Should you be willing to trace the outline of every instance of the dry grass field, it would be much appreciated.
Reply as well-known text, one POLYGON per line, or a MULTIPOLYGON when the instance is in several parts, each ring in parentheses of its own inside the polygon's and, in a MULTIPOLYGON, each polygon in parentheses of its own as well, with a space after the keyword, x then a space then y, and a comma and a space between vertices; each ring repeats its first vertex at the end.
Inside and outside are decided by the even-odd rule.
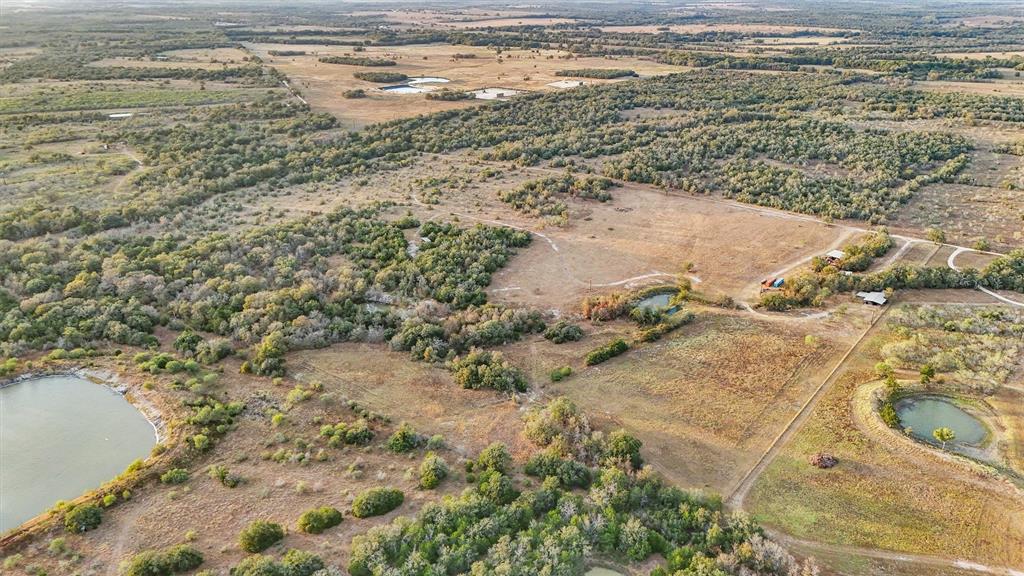
POLYGON ((519 435, 521 416, 514 402, 485 391, 464 390, 455 385, 449 372, 444 368, 410 360, 406 353, 388 351, 387 345, 353 344, 334 346, 324 349, 297 352, 291 360, 296 379, 307 384, 317 382, 322 383, 326 391, 333 391, 389 416, 396 421, 408 421, 418 428, 429 429, 450 438, 453 449, 466 456, 473 455, 493 441, 504 441, 515 453, 517 446, 525 450, 525 442, 519 435))
POLYGON ((1021 78, 1017 78, 1011 77, 982 82, 933 81, 923 80, 914 82, 913 87, 922 90, 945 93, 952 92, 970 94, 1017 97, 1024 96, 1024 82, 1021 78))
MULTIPOLYGON (((870 547, 980 562, 995 566, 1024 567, 1024 504, 1017 489, 990 471, 968 461, 923 446, 886 427, 872 408, 871 394, 882 384, 863 385, 877 378, 870 368, 890 339, 884 331, 867 342, 801 428, 754 485, 745 506, 758 520, 795 537, 831 544, 870 547), (822 471, 807 464, 808 457, 821 450, 837 456, 840 465, 822 471)), ((988 401, 996 414, 993 426, 1002 431, 997 445, 1011 466, 1018 462, 1020 451, 1019 372, 988 401)))
POLYGON ((443 29, 474 29, 478 28, 520 26, 524 25, 547 26, 565 23, 575 23, 577 19, 569 18, 546 17, 542 12, 526 9, 495 10, 467 7, 456 10, 446 11, 427 8, 417 10, 405 8, 382 10, 358 10, 349 12, 349 16, 372 19, 380 19, 393 23, 399 28, 410 27, 429 27, 443 29))
MULTIPOLYGON (((355 79, 353 73, 366 70, 396 72, 412 77, 443 77, 451 82, 431 84, 427 87, 468 91, 491 87, 523 91, 556 90, 547 84, 563 79, 554 75, 559 70, 581 68, 627 68, 645 76, 685 71, 683 67, 667 65, 637 58, 570 57, 569 53, 552 50, 508 50, 501 53, 482 47, 433 44, 427 45, 368 47, 358 56, 396 60, 397 65, 382 68, 320 63, 318 57, 351 54, 352 48, 345 46, 258 44, 247 44, 248 48, 266 62, 289 76, 295 86, 316 110, 330 112, 342 120, 346 127, 357 128, 373 123, 479 104, 485 100, 438 101, 426 99, 425 94, 396 94, 379 90, 382 85, 355 79), (304 50, 308 54, 301 56, 270 56, 269 50, 304 50), (342 93, 353 89, 364 89, 369 97, 347 100, 342 93), (456 57, 472 53, 472 58, 456 57)), ((584 79, 587 84, 621 81, 584 79)))
POLYGON ((567 229, 547 228, 542 231, 557 247, 557 251, 546 242, 535 242, 523 254, 495 276, 490 292, 503 301, 540 306, 551 304, 563 308, 583 293, 605 290, 628 279, 660 273, 670 275, 681 273, 687 264, 693 265, 688 275, 699 289, 711 295, 724 294, 740 299, 750 298, 750 286, 777 271, 823 251, 840 237, 842 229, 727 202, 714 202, 700 197, 666 196, 649 186, 629 185, 613 190, 615 199, 606 205, 588 205, 589 215, 573 221, 567 229))
POLYGON ((505 352, 532 375, 535 383, 543 382, 553 368, 569 364, 577 373, 562 382, 544 386, 547 395, 567 395, 597 419, 630 429, 643 440, 650 464, 680 485, 723 493, 747 471, 780 431, 831 366, 859 320, 851 317, 834 318, 813 328, 756 320, 738 313, 699 308, 696 321, 655 343, 641 345, 623 356, 594 367, 584 367, 581 360, 587 351, 618 336, 629 336, 629 324, 615 323, 593 326, 582 341, 553 347, 529 341, 511 346, 505 352), (804 341, 808 333, 817 336, 813 345, 804 341))
POLYGON ((191 68, 211 70, 217 69, 231 65, 236 66, 242 64, 249 54, 239 48, 211 48, 209 49, 184 49, 165 52, 150 58, 131 58, 123 57, 102 59, 89 63, 89 66, 99 67, 110 66, 136 68, 191 68))
POLYGON ((757 520, 797 537, 835 544, 872 547, 964 559, 1006 566, 1024 566, 1024 502, 1006 492, 1006 486, 997 481, 980 479, 974 470, 954 464, 931 451, 880 440, 860 430, 853 418, 850 401, 856 387, 871 378, 870 373, 853 371, 845 375, 821 402, 810 419, 756 483, 745 506, 757 520), (834 454, 841 464, 829 470, 819 470, 806 463, 810 455, 823 450, 834 454))
MULTIPOLYGON (((22 566, 46 566, 53 573, 116 574, 121 561, 142 550, 189 542, 205 555, 204 569, 225 571, 248 555, 237 545, 237 535, 251 521, 262 518, 282 524, 288 532, 284 540, 266 552, 273 555, 292 547, 320 553, 330 565, 343 565, 351 537, 399 516, 412 514, 425 503, 459 491, 465 485, 459 473, 458 454, 446 448, 439 451, 452 467, 452 473, 436 491, 419 490, 416 477, 406 471, 419 465, 423 450, 400 456, 380 446, 402 418, 382 411, 392 405, 367 398, 366 408, 393 417, 391 424, 372 423, 377 435, 369 446, 328 447, 319 435, 320 423, 352 422, 359 418, 343 401, 361 397, 367 360, 381 378, 380 366, 387 364, 405 371, 394 376, 414 376, 416 365, 403 359, 390 358, 378 348, 336 350, 337 355, 362 365, 356 370, 337 367, 329 350, 310 358, 324 367, 323 390, 300 402, 288 402, 287 394, 297 382, 291 378, 276 385, 269 379, 255 379, 237 374, 237 365, 227 366, 216 393, 243 400, 247 406, 236 427, 217 441, 216 451, 187 465, 191 478, 179 485, 151 484, 105 512, 102 526, 87 535, 66 535, 59 523, 51 528, 48 537, 36 538, 26 547, 19 548, 22 566), (405 503, 388 515, 360 520, 348 514, 354 495, 373 486, 393 486, 405 492, 405 503), (341 525, 319 535, 304 534, 295 527, 301 512, 323 506, 334 506, 347 514, 341 525), (228 488, 207 474, 208 467, 221 464, 244 479, 238 487, 228 488), (64 556, 81 555, 82 561, 63 560, 47 548, 51 538, 64 537, 68 551, 64 556), (297 457, 305 452, 303 460, 274 461, 266 456, 280 450, 297 457), (285 420, 275 425, 269 416, 283 410, 285 420)), ((174 397, 169 378, 157 378, 153 395, 174 397)), ((461 431, 445 430, 446 442, 462 446, 461 431)), ((417 432, 429 435, 441 432, 427 418, 417 432)), ((130 368, 122 376, 130 381, 143 378, 130 368)), ((414 391, 407 380, 399 380, 396 387, 414 391)), ((488 408, 489 414, 500 414, 500 409, 488 408)), ((514 430, 522 428, 516 416, 514 430)))

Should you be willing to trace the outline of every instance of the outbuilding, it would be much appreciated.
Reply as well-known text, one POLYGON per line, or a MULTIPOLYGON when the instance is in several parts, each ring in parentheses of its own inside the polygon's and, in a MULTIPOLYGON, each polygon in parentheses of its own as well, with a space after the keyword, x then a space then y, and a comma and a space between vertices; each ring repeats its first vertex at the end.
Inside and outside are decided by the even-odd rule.
POLYGON ((834 249, 827 252, 824 256, 825 261, 829 264, 833 264, 844 259, 847 256, 845 252, 841 250, 834 249))
POLYGON ((867 304, 878 306, 884 306, 887 302, 884 292, 876 291, 871 292, 859 292, 855 295, 862 299, 867 304))

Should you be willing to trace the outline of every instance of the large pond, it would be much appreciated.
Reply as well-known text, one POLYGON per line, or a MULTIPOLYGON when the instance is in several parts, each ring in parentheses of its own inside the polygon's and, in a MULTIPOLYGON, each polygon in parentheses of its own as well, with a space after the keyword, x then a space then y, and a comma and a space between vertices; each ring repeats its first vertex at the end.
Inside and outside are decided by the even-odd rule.
POLYGON ((0 389, 0 513, 0 533, 9 530, 45 511, 59 500, 69 500, 99 486, 119 474, 134 460, 147 457, 156 442, 156 432, 148 420, 120 394, 104 386, 73 376, 47 376, 24 381, 0 389))
POLYGON ((952 444, 960 444, 974 446, 980 445, 988 435, 986 427, 976 418, 945 398, 930 396, 921 396, 904 399, 898 402, 895 407, 902 426, 911 429, 911 434, 916 438, 932 444, 939 444, 932 435, 934 430, 941 427, 951 428, 956 436, 952 444))

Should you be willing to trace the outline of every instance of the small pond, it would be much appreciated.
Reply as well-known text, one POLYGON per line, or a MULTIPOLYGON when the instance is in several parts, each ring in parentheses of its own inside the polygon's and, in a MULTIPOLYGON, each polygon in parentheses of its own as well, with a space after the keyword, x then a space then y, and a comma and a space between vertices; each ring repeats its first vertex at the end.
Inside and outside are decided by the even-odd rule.
POLYGON ((404 94, 423 93, 430 90, 419 86, 424 84, 445 83, 449 83, 448 79, 441 77, 409 77, 405 83, 401 84, 380 87, 380 89, 391 93, 404 94))
POLYGON ((23 381, 0 389, 0 487, 0 533, 10 530, 50 508, 59 500, 73 499, 115 477, 134 460, 147 457, 157 440, 155 430, 148 420, 120 394, 106 387, 75 376, 46 376, 23 381))
POLYGON ((393 93, 403 94, 420 93, 426 92, 425 89, 407 84, 403 84, 399 85, 394 85, 381 87, 381 90, 393 93))
POLYGON ((434 83, 447 83, 451 81, 447 78, 439 77, 412 77, 408 79, 407 83, 411 85, 434 83))
POLYGON ((936 428, 947 427, 954 431, 956 438, 950 443, 973 446, 981 445, 988 433, 986 428, 979 420, 962 409, 950 400, 934 396, 919 396, 904 399, 898 402, 895 407, 902 426, 911 429, 911 433, 915 438, 933 444, 939 444, 931 434, 936 428))
POLYGON ((647 297, 639 301, 636 305, 636 307, 643 308, 667 308, 673 294, 665 293, 663 294, 658 294, 647 297))

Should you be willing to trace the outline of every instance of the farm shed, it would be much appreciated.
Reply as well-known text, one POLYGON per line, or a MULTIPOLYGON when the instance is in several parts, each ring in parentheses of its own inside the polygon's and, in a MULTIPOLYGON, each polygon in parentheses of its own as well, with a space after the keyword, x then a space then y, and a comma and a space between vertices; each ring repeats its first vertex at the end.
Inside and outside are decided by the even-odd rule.
POLYGON ((842 260, 846 257, 846 253, 841 250, 831 250, 825 253, 824 258, 827 263, 832 264, 838 261, 842 260))
POLYGON ((867 304, 881 306, 887 303, 887 299, 883 292, 874 291, 872 292, 859 292, 855 295, 862 299, 867 304))

